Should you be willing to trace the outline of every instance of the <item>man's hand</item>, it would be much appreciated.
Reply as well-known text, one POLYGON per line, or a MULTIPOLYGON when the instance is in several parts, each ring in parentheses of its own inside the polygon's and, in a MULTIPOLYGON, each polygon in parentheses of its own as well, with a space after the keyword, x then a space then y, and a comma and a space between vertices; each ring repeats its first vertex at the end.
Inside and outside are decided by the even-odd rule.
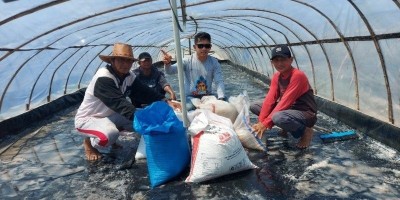
POLYGON ((170 106, 176 111, 182 111, 182 107, 180 102, 168 100, 167 102, 169 106, 170 106))
POLYGON ((267 127, 266 127, 260 122, 258 123, 253 125, 252 128, 253 128, 255 132, 257 137, 261 139, 263 134, 267 129, 267 127))
POLYGON ((196 91, 192 91, 192 95, 195 96, 199 95, 198 94, 198 92, 196 91))
POLYGON ((176 96, 170 85, 166 85, 164 88, 164 91, 168 93, 169 95, 169 99, 174 100, 176 100, 176 96))
POLYGON ((176 96, 174 92, 171 92, 170 95, 170 99, 172 100, 176 100, 176 96))
POLYGON ((168 53, 161 49, 161 51, 163 54, 163 60, 162 60, 165 65, 169 65, 170 64, 172 60, 172 56, 168 54, 168 53))

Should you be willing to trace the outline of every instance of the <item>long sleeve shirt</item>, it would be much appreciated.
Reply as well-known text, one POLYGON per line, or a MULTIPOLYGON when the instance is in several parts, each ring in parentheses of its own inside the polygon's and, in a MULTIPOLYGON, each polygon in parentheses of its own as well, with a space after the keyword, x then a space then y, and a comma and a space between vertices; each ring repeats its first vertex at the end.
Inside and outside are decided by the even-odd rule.
POLYGON ((100 68, 96 73, 87 87, 83 101, 78 109, 75 119, 82 119, 88 117, 107 117, 115 113, 118 113, 130 120, 133 119, 133 115, 136 109, 136 108, 127 98, 128 96, 141 95, 153 102, 164 99, 164 96, 156 92, 140 82, 132 72, 131 72, 124 77, 118 77, 114 72, 111 66, 109 65, 105 68, 100 68))
MULTIPOLYGON (((140 67, 132 71, 136 75, 136 79, 137 79, 145 85, 162 95, 165 96, 166 92, 164 89, 166 86, 170 86, 170 85, 166 79, 164 74, 160 71, 154 66, 152 66, 151 70, 151 74, 148 76, 145 75, 140 67)), ((148 99, 146 96, 140 95, 134 95, 136 96, 131 96, 132 102, 135 106, 140 107, 141 104, 150 104, 152 101, 152 99, 148 99)))
POLYGON ((271 81, 270 89, 267 94, 263 103, 259 117, 259 121, 267 128, 272 128, 273 124, 272 117, 276 112, 291 109, 306 111, 310 110, 315 113, 317 110, 315 101, 313 96, 313 92, 310 86, 307 78, 305 74, 301 71, 297 69, 293 68, 290 72, 285 75, 280 74, 279 72, 275 73, 271 81))
MULTIPOLYGON (((183 61, 184 74, 185 90, 186 96, 190 96, 194 93, 201 94, 212 94, 213 81, 216 87, 216 93, 218 98, 225 98, 225 90, 221 67, 217 59, 209 55, 206 60, 202 62, 198 59, 196 54, 194 54, 189 57, 184 58, 183 61), (205 88, 201 83, 205 83, 205 88)), ((166 74, 173 74, 177 73, 177 65, 175 64, 170 66, 164 66, 166 74)))

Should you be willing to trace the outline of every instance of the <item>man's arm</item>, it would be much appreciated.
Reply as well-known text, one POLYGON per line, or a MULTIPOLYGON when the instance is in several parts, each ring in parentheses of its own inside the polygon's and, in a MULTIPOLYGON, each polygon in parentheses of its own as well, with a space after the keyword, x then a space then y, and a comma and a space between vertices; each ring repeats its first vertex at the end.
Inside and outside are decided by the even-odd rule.
POLYGON ((279 73, 275 73, 271 81, 271 84, 267 94, 264 100, 259 116, 259 122, 260 122, 267 128, 272 128, 273 124, 272 119, 270 114, 274 108, 279 97, 279 90, 278 85, 279 73))
POLYGON ((129 119, 133 119, 133 113, 134 113, 136 109, 125 97, 122 93, 119 88, 116 87, 114 80, 108 77, 101 77, 97 79, 97 80, 94 87, 94 96, 98 98, 108 107, 114 111, 121 114, 122 115, 129 119))
POLYGON ((159 71, 158 72, 159 74, 158 83, 164 90, 166 92, 169 94, 171 100, 176 100, 176 96, 172 88, 166 79, 164 75, 165 74, 159 71))
POLYGON ((144 98, 148 99, 151 103, 158 101, 165 101, 168 105, 174 109, 181 110, 181 104, 178 102, 174 102, 170 100, 165 98, 165 96, 154 90, 141 82, 140 80, 136 79, 135 79, 131 87, 133 88, 129 97, 132 98, 135 96, 140 95, 144 98))
POLYGON ((170 99, 172 100, 176 100, 176 96, 174 92, 170 86, 171 85, 166 85, 164 88, 164 89, 168 94, 169 92, 170 99))
POLYGON ((309 90, 309 85, 308 80, 304 73, 300 71, 296 71, 298 72, 293 73, 289 84, 285 92, 278 103, 271 112, 268 116, 263 122, 264 125, 268 124, 272 124, 273 126, 272 118, 273 114, 277 113, 276 112, 288 109, 292 106, 297 99, 309 90))
POLYGON ((175 63, 175 65, 171 65, 172 60, 172 56, 168 54, 168 53, 163 50, 161 50, 161 51, 163 55, 163 60, 162 60, 164 64, 164 69, 167 74, 176 74, 177 72, 177 67, 175 63))
POLYGON ((169 64, 164 64, 164 69, 167 74, 176 74, 177 72, 177 63, 176 63, 173 65, 170 64, 172 63, 167 63, 169 64))
POLYGON ((224 99, 225 97, 225 90, 223 77, 222 73, 221 66, 217 61, 214 65, 215 65, 214 73, 213 75, 215 84, 217 88, 216 87, 217 94, 217 98, 220 99, 224 99))
POLYGON ((277 105, 274 110, 280 111, 283 110, 290 108, 298 98, 308 91, 310 86, 308 80, 306 76, 303 72, 299 71, 296 71, 292 76, 289 84, 285 92, 281 98, 281 99, 277 105))

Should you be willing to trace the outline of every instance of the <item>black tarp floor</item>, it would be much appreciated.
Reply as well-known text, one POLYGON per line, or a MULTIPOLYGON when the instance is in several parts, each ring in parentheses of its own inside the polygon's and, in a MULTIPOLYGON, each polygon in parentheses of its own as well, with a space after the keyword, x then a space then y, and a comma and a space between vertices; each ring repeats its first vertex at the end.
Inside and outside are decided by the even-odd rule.
MULTIPOLYGON (((323 144, 319 136, 323 132, 316 130, 310 147, 306 150, 298 150, 295 146, 296 140, 291 137, 287 140, 279 137, 275 128, 266 135, 269 148, 267 152, 246 150, 251 161, 260 168, 221 177, 204 183, 184 183, 188 170, 175 180, 153 189, 149 188, 146 160, 135 161, 134 157, 139 141, 139 135, 132 133, 120 137, 118 141, 124 148, 106 153, 102 160, 97 162, 89 162, 85 160, 81 137, 74 128, 73 122, 77 107, 72 107, 56 114, 50 119, 21 133, 3 138, 0 144, 0 185, 1 199, 300 199, 396 199, 400 197, 400 153, 372 139, 357 131, 358 139, 323 144)), ((246 89, 251 101, 261 98, 265 95, 265 86, 244 73, 224 64, 223 71, 228 94, 236 95, 246 89)), ((317 126, 334 131, 343 131, 352 129, 341 122, 319 112, 317 126)), ((177 81, 175 77, 167 76, 170 81, 177 91, 177 81)), ((252 115, 252 122, 257 119, 252 115)))

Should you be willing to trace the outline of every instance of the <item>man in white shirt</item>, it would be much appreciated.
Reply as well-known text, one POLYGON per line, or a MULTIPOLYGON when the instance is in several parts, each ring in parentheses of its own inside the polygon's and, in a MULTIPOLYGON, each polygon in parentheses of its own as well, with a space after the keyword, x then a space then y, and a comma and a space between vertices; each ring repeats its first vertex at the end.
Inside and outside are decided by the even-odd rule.
MULTIPOLYGON (((194 109, 194 107, 191 103, 190 98, 200 98, 206 95, 215 95, 218 99, 222 100, 226 100, 224 84, 221 67, 217 59, 213 57, 208 55, 212 46, 211 41, 211 37, 208 33, 204 32, 200 32, 195 35, 194 39, 194 43, 193 47, 196 53, 188 57, 183 59, 185 90, 186 96, 188 101, 187 106, 188 110, 194 109), (212 94, 212 89, 213 81, 216 88, 216 94, 212 94)), ((171 66, 171 61, 172 57, 168 54, 163 51, 164 55, 163 59, 165 71, 168 74, 172 74, 177 73, 177 68, 176 64, 171 66)))
POLYGON ((149 102, 162 101, 166 101, 172 108, 180 109, 180 104, 172 102, 142 83, 130 70, 135 59, 133 55, 132 47, 128 44, 116 43, 113 48, 112 55, 99 55, 100 59, 107 63, 107 66, 98 70, 87 87, 83 101, 78 109, 75 119, 75 127, 80 133, 86 137, 83 143, 87 160, 99 160, 101 155, 98 149, 103 149, 112 146, 117 147, 116 142, 121 129, 128 130, 133 130, 132 122, 136 108, 126 97, 133 98, 137 96, 141 96, 149 100, 149 102))

